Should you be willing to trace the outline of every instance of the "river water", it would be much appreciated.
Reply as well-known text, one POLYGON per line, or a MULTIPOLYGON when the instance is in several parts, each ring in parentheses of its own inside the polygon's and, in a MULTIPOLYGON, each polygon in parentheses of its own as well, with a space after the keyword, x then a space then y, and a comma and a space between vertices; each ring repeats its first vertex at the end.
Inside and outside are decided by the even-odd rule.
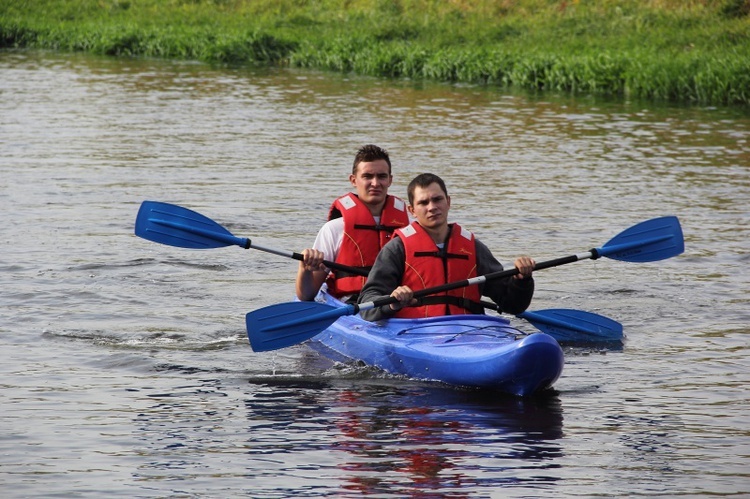
POLYGON ((489 89, 275 69, 218 68, 196 63, 104 58, 37 52, 0 52, 0 229, 1 487, 4 497, 360 497, 542 497, 750 495, 750 364, 746 350, 750 336, 750 115, 746 109, 692 107, 510 93, 489 89), (603 314, 624 323, 626 339, 620 348, 565 347, 566 366, 552 393, 526 400, 394 378, 360 366, 333 364, 304 345, 267 353, 252 353, 244 332, 244 313, 292 298, 295 260, 237 247, 198 251, 162 246, 133 236, 135 215, 143 199, 165 201, 195 209, 259 245, 296 252, 310 245, 332 199, 350 188, 347 180, 356 147, 369 141, 390 149, 395 177, 392 193, 405 196, 405 186, 415 174, 429 170, 444 177, 453 200, 450 217, 474 231, 505 262, 524 252, 540 261, 589 250, 643 219, 677 214, 685 232, 686 253, 654 264, 591 260, 537 272, 537 291, 531 310, 565 306, 603 314))

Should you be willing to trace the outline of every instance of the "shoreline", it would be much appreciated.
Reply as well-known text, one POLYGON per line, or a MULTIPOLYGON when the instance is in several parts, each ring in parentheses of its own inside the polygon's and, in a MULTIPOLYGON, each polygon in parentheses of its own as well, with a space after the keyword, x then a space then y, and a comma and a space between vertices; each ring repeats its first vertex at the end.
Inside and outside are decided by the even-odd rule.
POLYGON ((119 0, 104 2, 85 0, 39 0, 20 4, 14 0, 0 0, 0 49, 27 48, 117 56, 139 56, 240 65, 273 65, 355 73, 370 76, 476 84, 494 87, 690 104, 740 106, 750 105, 750 0, 685 1, 655 0, 638 8, 624 0, 603 0, 591 6, 577 0, 563 1, 527 0, 511 2, 484 0, 446 2, 422 0, 382 1, 367 0, 306 2, 262 0, 252 2, 239 0, 119 0))

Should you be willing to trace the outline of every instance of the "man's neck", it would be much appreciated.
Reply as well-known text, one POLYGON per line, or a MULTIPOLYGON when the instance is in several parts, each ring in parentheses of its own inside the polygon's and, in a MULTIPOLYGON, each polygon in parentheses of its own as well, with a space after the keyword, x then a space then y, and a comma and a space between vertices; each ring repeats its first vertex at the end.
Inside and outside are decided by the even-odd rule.
POLYGON ((449 235, 450 231, 450 226, 447 224, 439 227, 433 228, 428 228, 423 226, 423 228, 432 239, 435 244, 437 245, 445 243, 449 235))
POLYGON ((373 217, 379 217, 381 214, 384 208, 385 203, 385 199, 383 202, 376 204, 369 204, 365 203, 373 217))

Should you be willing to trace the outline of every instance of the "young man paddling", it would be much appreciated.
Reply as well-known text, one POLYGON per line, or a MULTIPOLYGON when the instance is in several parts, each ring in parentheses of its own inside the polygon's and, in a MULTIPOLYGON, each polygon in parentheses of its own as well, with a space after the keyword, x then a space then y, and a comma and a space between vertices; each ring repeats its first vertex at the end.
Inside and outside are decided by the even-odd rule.
POLYGON ((414 291, 504 270, 502 266, 483 243, 476 239, 472 233, 454 223, 448 224, 450 201, 444 181, 435 174, 425 173, 417 176, 408 186, 409 212, 416 220, 406 227, 396 231, 395 236, 380 252, 359 297, 359 303, 370 302, 388 295, 397 298, 399 302, 361 312, 362 317, 372 321, 393 317, 426 317, 467 313, 483 313, 484 309, 479 302, 481 296, 488 296, 505 312, 516 314, 523 312, 530 304, 534 290, 533 269, 535 262, 531 257, 523 256, 516 259, 513 265, 521 272, 513 277, 487 281, 483 284, 464 287, 436 295, 427 296, 417 300, 412 297, 414 291))
POLYGON ((365 277, 337 270, 330 273, 322 263, 323 259, 368 271, 372 265, 379 251, 391 238, 395 229, 408 225, 409 219, 405 201, 387 194, 393 179, 388 151, 371 144, 360 148, 356 154, 349 179, 356 192, 347 194, 335 200, 329 212, 329 221, 320 229, 312 248, 302 250, 303 259, 298 268, 296 283, 296 292, 298 299, 305 301, 313 300, 325 281, 330 293, 343 300, 355 301, 365 282, 365 277))

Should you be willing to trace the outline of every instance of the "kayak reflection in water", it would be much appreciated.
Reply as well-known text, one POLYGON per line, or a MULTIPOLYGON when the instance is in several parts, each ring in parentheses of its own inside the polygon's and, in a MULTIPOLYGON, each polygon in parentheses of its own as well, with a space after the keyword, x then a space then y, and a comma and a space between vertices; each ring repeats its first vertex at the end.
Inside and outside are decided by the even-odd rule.
POLYGON ((500 480, 518 484, 524 481, 523 474, 513 477, 512 468, 527 468, 532 460, 537 469, 552 468, 551 461, 562 454, 560 446, 552 442, 562 436, 562 410, 557 396, 522 399, 507 397, 485 391, 461 391, 426 388, 418 388, 391 393, 378 403, 369 392, 344 390, 338 396, 336 425, 341 434, 335 436, 334 449, 351 453, 351 458, 337 466, 348 473, 343 489, 370 494, 387 493, 408 495, 417 490, 423 492, 452 490, 501 485, 500 480), (463 463, 476 461, 487 463, 480 469, 466 469, 463 463))

